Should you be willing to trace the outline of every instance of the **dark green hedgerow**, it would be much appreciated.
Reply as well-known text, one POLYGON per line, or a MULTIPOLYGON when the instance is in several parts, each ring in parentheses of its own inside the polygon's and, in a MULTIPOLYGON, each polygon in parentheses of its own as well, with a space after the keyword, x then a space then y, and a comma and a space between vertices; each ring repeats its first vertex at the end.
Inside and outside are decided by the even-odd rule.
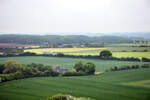
POLYGON ((144 65, 139 66, 141 65, 134 65, 126 66, 128 65, 124 66, 115 66, 111 68, 108 70, 106 71, 115 71, 128 70, 136 69, 145 68, 150 68, 150 65, 148 64, 142 64, 144 65))
POLYGON ((0 55, 0 57, 12 57, 27 56, 40 56, 55 57, 62 57, 77 58, 84 58, 95 59, 108 60, 112 60, 125 61, 129 61, 142 62, 140 61, 145 62, 150 62, 150 59, 146 58, 138 59, 140 58, 132 57, 128 57, 124 58, 126 57, 118 58, 111 56, 111 54, 107 55, 107 53, 104 53, 102 57, 102 55, 97 56, 87 55, 88 56, 82 55, 77 55, 79 56, 75 55, 67 55, 62 53, 52 54, 39 54, 27 52, 28 53, 22 53, 15 55, 17 54, 10 54, 0 55))

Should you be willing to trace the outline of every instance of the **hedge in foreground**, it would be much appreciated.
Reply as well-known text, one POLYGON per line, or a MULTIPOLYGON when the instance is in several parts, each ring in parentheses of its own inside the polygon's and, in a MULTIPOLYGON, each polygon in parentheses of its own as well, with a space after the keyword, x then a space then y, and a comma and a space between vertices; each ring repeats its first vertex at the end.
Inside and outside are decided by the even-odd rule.
POLYGON ((81 98, 74 97, 70 95, 62 94, 59 94, 55 95, 46 99, 43 100, 96 100, 94 99, 83 97, 79 97, 81 98))

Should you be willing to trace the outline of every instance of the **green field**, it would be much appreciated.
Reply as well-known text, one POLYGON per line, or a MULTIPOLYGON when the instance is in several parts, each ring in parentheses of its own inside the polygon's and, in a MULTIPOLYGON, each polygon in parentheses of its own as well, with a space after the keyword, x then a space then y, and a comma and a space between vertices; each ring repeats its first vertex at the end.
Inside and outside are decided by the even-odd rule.
POLYGON ((111 61, 107 60, 91 59, 87 59, 77 58, 73 58, 57 57, 41 57, 43 56, 39 57, 35 56, 36 57, 32 56, 28 56, 24 57, 10 57, 0 58, 0 63, 3 63, 7 61, 8 60, 16 60, 16 61, 21 63, 24 64, 30 64, 34 62, 35 63, 40 63, 48 65, 58 66, 65 67, 69 69, 72 69, 73 65, 77 62, 79 61, 88 62, 94 62, 92 63, 96 64, 97 67, 96 68, 97 71, 103 71, 113 66, 129 65, 142 64, 141 62, 137 62, 121 61, 111 61))
MULTIPOLYGON (((150 90, 150 70, 149 68, 147 69, 141 69, 124 71, 110 72, 106 72, 102 74, 98 75, 90 76, 66 77, 43 77, 31 78, 16 80, 0 84, 0 100, 40 100, 49 96, 51 96, 59 93, 68 94, 78 97, 89 97, 94 98, 97 100, 149 100, 150 90)), ((14 57, 0 58, 0 63, 4 63, 6 61, 11 59, 15 60, 24 64, 37 63, 42 63, 48 65, 52 65, 56 66, 57 65, 71 69, 75 63, 79 61, 88 62, 92 62, 96 64, 96 71, 98 72, 102 72, 107 69, 113 66, 129 65, 140 64, 144 64, 141 62, 117 61, 113 61, 94 59, 83 59, 75 58, 53 57, 47 57, 27 56, 25 57, 14 57)))
POLYGON ((142 69, 138 70, 132 70, 116 72, 107 72, 101 75, 93 76, 73 77, 55 77, 51 78, 51 77, 31 78, 26 79, 16 80, 0 84, 0 100, 38 100, 48 97, 46 96, 51 96, 59 93, 70 94, 74 96, 81 97, 81 96, 94 98, 97 100, 149 100, 150 92, 150 88, 146 88, 145 86, 140 85, 130 85, 131 82, 137 82, 145 80, 150 80, 150 69, 142 69))

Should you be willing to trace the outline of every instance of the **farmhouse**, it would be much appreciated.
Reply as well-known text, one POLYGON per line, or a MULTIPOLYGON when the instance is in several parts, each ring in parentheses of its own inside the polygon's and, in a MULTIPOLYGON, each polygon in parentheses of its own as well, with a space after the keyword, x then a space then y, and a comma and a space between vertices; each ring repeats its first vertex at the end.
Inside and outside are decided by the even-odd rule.
POLYGON ((56 71, 62 74, 68 71, 68 69, 59 67, 60 66, 55 66, 51 68, 53 69, 52 70, 56 71))

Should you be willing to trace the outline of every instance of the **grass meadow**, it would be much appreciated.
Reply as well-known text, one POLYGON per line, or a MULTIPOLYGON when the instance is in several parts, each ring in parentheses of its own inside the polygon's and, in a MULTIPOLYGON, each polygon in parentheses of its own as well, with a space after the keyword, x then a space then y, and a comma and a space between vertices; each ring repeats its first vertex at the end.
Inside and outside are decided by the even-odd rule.
MULTIPOLYGON (((61 93, 62 94, 69 94, 78 97, 89 97, 94 98, 97 100, 149 100, 150 90, 150 68, 145 69, 127 70, 125 71, 107 72, 97 75, 86 76, 66 77, 43 77, 29 78, 10 81, 2 83, 0 83, 0 100, 41 100, 49 96, 50 96, 61 93)), ((117 61, 93 59, 68 58, 62 57, 55 57, 29 56, 25 56, 23 57, 8 57, 0 58, 0 63, 4 63, 8 60, 15 60, 23 64, 40 63, 48 65, 65 67, 71 70, 74 64, 79 61, 86 62, 92 62, 97 65, 96 66, 96 71, 99 72, 103 72, 113 66, 132 65, 139 64, 143 64, 143 62, 137 62, 121 61, 117 61)))
POLYGON ((85 97, 89 97, 94 98, 97 100, 149 100, 150 92, 150 88, 146 88, 144 84, 139 86, 140 85, 132 85, 131 82, 139 82, 144 80, 149 81, 145 84, 150 84, 150 69, 136 69, 138 70, 133 70, 114 72, 107 72, 103 74, 99 75, 92 76, 72 77, 46 77, 32 78, 17 80, 12 81, 0 84, 0 100, 41 100, 44 98, 60 93, 66 94, 70 94, 74 96, 80 97, 84 96, 85 97))

